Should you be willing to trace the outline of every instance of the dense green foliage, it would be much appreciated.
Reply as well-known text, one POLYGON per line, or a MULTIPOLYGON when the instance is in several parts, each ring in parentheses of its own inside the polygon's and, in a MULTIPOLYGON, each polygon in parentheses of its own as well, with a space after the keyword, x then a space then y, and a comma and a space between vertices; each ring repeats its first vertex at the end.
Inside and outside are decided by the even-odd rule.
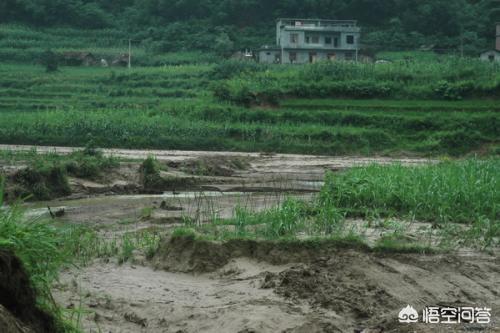
POLYGON ((376 165, 354 168, 339 174, 330 173, 326 178, 325 184, 321 194, 322 205, 332 205, 350 210, 354 214, 364 213, 369 211, 391 216, 408 217, 424 221, 473 223, 487 219, 498 225, 500 218, 500 194, 499 190, 500 159, 495 158, 487 160, 478 160, 474 159, 458 162, 444 162, 433 165, 409 167, 398 165, 384 166, 376 165))
MULTIPOLYGON (((100 68, 65 68, 57 73, 46 74, 43 68, 11 65, 0 67, 0 117, 0 143, 82 146, 91 139, 100 147, 149 148, 203 150, 263 151, 336 155, 349 154, 409 153, 430 155, 447 154, 460 155, 498 144, 498 103, 489 100, 445 101, 413 101, 407 102, 372 100, 359 101, 347 100, 305 100, 285 101, 282 108, 247 108, 215 100, 210 89, 215 74, 226 75, 215 67, 206 65, 135 69, 131 71, 100 68)), ((318 66, 306 66, 284 71, 279 67, 271 71, 254 74, 272 77, 297 73, 314 73, 318 66)), ((431 73, 427 79, 425 73, 417 72, 414 80, 427 90, 425 83, 449 73, 431 73)), ((477 78, 477 85, 488 84, 488 75, 482 70, 467 79, 477 78)), ((376 75, 398 75, 390 64, 387 69, 376 75)))
MULTIPOLYGON (((370 1, 366 0, 284 1, 251 0, 239 1, 231 0, 215 1, 211 0, 193 1, 145 0, 141 1, 125 0, 115 1, 93 0, 5 0, 0 3, 0 23, 19 23, 40 27, 67 26, 86 29, 114 29, 135 40, 143 46, 158 52, 186 49, 190 50, 215 51, 223 54, 233 50, 258 47, 263 43, 272 44, 274 37, 274 19, 278 17, 292 17, 346 19, 357 19, 364 28, 364 43, 369 48, 406 48, 415 49, 422 45, 433 45, 439 49, 458 49, 462 43, 466 52, 475 52, 486 47, 491 47, 494 34, 494 22, 499 21, 499 3, 494 0, 410 0, 388 0, 370 1)), ((0 30, 0 43, 3 37, 0 30)))
POLYGON ((361 99, 376 98, 417 99, 435 99, 458 100, 466 98, 496 97, 500 96, 500 66, 475 60, 449 57, 434 61, 405 61, 388 64, 368 64, 337 62, 325 62, 307 66, 277 67, 269 69, 265 66, 250 66, 242 64, 240 71, 233 69, 236 65, 232 62, 219 64, 214 71, 218 73, 228 72, 227 67, 234 73, 230 79, 221 82, 214 87, 215 95, 222 99, 245 105, 277 104, 280 99, 289 96, 305 98, 323 98, 328 97, 361 99))

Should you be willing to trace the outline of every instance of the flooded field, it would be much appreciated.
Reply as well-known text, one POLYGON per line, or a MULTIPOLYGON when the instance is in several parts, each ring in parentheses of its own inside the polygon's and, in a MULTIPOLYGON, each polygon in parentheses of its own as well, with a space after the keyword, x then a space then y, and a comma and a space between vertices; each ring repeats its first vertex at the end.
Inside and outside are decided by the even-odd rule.
MULTIPOLYGON (((431 165, 436 161, 422 159, 350 158, 292 155, 110 150, 104 150, 105 154, 121 158, 119 166, 99 179, 68 178, 72 194, 47 201, 25 202, 25 217, 42 220, 54 218, 58 225, 83 226, 95 232, 97 252, 107 252, 81 264, 64 269, 52 290, 55 299, 84 332, 361 332, 500 332, 500 261, 494 251, 483 252, 472 249, 447 254, 435 253, 397 253, 375 251, 369 247, 393 231, 391 223, 402 229, 407 242, 431 238, 430 243, 439 241, 432 222, 347 217, 345 223, 352 232, 362 232, 365 243, 340 243, 330 239, 317 243, 306 233, 297 237, 299 241, 247 240, 207 241, 188 235, 174 235, 179 228, 193 227, 202 230, 237 230, 238 225, 226 224, 238 220, 241 214, 257 214, 277 209, 290 200, 307 203, 315 203, 324 184, 326 172, 338 173, 356 166, 399 163, 406 166, 431 165), (398 322, 398 313, 409 304, 420 311, 428 306, 481 306, 491 308, 494 315, 490 324, 464 323, 457 325, 405 325, 398 322), (163 179, 182 179, 163 190, 148 191, 143 186, 140 174, 142 159, 155 155, 163 179), (137 245, 124 255, 127 242, 145 242, 136 235, 152 235, 147 241, 154 245, 154 251, 141 251, 137 245), (119 256, 110 255, 115 249, 119 256)), ((37 153, 71 154, 70 148, 41 147, 37 153)), ((4 171, 13 172, 24 166, 22 159, 3 164, 4 171)), ((3 146, 10 149, 27 150, 31 147, 3 146)))

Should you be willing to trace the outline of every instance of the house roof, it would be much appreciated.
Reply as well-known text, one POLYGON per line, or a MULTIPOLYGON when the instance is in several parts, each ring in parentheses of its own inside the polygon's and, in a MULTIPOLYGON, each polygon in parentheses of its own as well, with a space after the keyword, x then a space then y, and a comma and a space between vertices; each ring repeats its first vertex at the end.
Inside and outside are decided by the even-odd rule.
POLYGON ((306 23, 315 23, 319 22, 327 24, 357 24, 357 20, 342 20, 322 19, 317 18, 313 19, 309 18, 310 19, 300 18, 280 18, 276 19, 276 22, 283 21, 296 21, 306 23))

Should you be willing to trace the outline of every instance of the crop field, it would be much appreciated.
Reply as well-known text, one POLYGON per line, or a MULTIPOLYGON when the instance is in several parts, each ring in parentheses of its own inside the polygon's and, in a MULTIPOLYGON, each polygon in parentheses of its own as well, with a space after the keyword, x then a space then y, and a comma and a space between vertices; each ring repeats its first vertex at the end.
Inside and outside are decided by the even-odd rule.
POLYGON ((399 73, 400 68, 377 69, 370 65, 322 65, 284 70, 278 67, 266 69, 255 65, 228 62, 217 65, 189 65, 131 69, 61 67, 57 73, 45 73, 43 68, 29 65, 0 65, 0 140, 4 143, 62 145, 77 146, 92 140, 100 147, 251 151, 331 155, 354 154, 362 155, 397 154, 428 156, 450 155, 455 156, 471 153, 495 153, 498 148, 498 69, 491 65, 471 64, 463 81, 452 81, 448 62, 430 78, 419 73, 424 70, 421 64, 399 73), (370 68, 380 76, 389 75, 387 82, 373 81, 377 84, 402 85, 407 79, 412 90, 420 92, 412 99, 409 91, 383 99, 364 99, 378 89, 360 77, 373 75, 365 72, 370 68), (275 82, 310 82, 312 96, 304 95, 308 88, 284 86, 277 95, 262 97, 249 86, 257 82, 265 87, 266 94, 273 94, 275 82), (318 81, 313 74, 330 70, 333 77, 338 77, 335 72, 353 71, 355 78, 339 78, 338 87, 322 87, 324 79, 318 81), (448 100, 441 95, 441 87, 451 94, 464 94, 464 101, 448 100), (347 99, 332 99, 339 90, 345 89, 347 99), (286 76, 305 76, 307 81, 286 76), (349 85, 363 90, 347 91, 349 85), (428 91, 438 91, 437 95, 428 96, 428 91), (369 94, 358 100, 358 94, 369 94), (438 88, 430 84, 437 81, 438 88))

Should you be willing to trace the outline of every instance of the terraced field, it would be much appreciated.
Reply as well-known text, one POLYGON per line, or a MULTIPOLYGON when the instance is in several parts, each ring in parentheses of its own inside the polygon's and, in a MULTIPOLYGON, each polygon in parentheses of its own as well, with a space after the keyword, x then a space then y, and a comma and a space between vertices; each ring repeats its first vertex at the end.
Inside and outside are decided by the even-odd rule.
POLYGON ((102 147, 250 151, 317 154, 328 155, 357 154, 461 155, 473 152, 495 153, 498 146, 498 103, 494 100, 437 101, 349 100, 314 99, 300 100, 283 100, 280 107, 261 107, 247 108, 213 98, 212 86, 221 80, 214 79, 214 65, 171 66, 128 70, 117 68, 81 68, 61 67, 57 73, 45 73, 43 68, 30 65, 0 65, 0 139, 1 143, 64 145, 80 146, 90 141, 102 147))

